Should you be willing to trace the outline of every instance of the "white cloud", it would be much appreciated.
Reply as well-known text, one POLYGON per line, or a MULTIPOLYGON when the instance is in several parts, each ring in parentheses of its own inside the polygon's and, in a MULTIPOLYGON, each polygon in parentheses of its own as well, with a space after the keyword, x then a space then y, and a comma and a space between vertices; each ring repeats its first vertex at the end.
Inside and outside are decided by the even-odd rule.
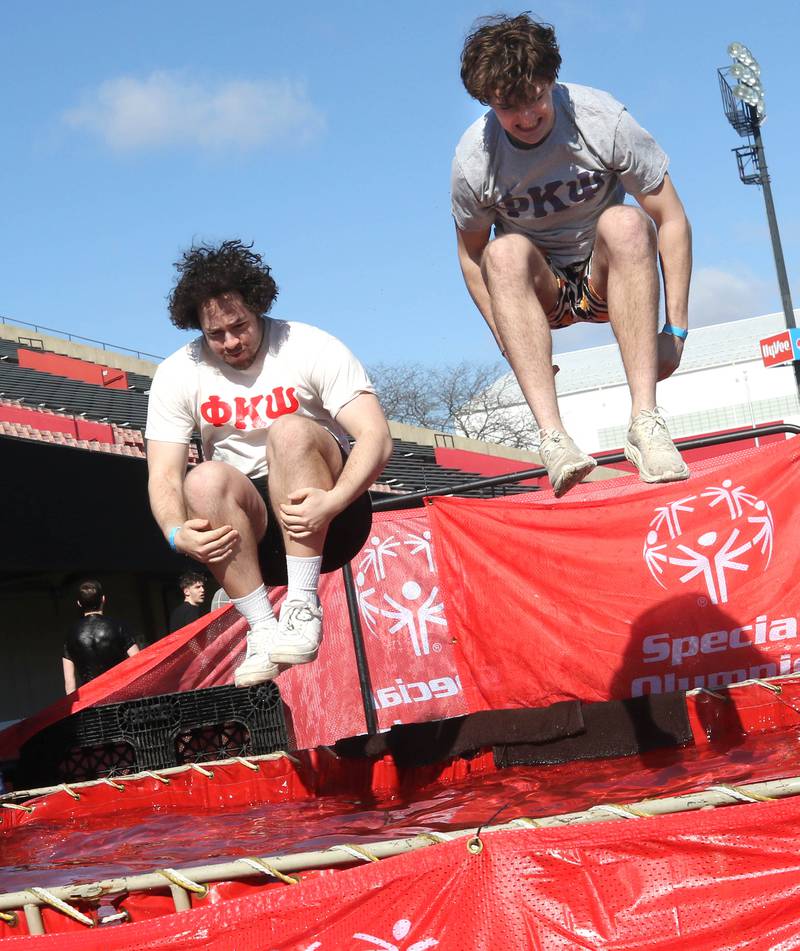
POLYGON ((86 95, 81 103, 63 114, 63 121, 72 128, 85 130, 101 139, 110 148, 122 152, 174 147, 185 147, 213 152, 232 149, 246 151, 288 140, 304 143, 324 130, 325 118, 309 99, 302 83, 282 80, 199 82, 182 73, 157 71, 144 78, 120 77, 103 82, 97 89, 86 95))
POLYGON ((745 273, 736 274, 712 268, 699 268, 694 272, 690 289, 689 312, 690 326, 702 326, 761 315, 775 309, 775 288, 770 284, 745 273))

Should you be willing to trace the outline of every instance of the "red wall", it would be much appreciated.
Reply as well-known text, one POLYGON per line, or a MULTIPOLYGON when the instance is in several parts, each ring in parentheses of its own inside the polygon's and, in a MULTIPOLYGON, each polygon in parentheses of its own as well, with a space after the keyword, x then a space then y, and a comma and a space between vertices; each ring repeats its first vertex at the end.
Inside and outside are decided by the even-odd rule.
MULTIPOLYGON (((470 451, 444 447, 435 447, 435 459, 438 465, 481 475, 488 477, 500 475, 537 468, 537 464, 531 461, 517 460, 487 455, 470 451)), ((519 484, 526 485, 537 485, 542 480, 536 479, 529 479, 519 484)))
POLYGON ((19 366, 68 378, 100 385, 114 389, 128 389, 127 373, 119 369, 87 362, 79 359, 45 352, 35 351, 18 348, 19 366))
POLYGON ((66 434, 78 439, 90 441, 94 440, 112 445, 115 441, 113 430, 108 424, 75 418, 70 416, 63 416, 37 410, 0 403, 0 421, 23 424, 29 426, 37 431, 58 432, 66 434))

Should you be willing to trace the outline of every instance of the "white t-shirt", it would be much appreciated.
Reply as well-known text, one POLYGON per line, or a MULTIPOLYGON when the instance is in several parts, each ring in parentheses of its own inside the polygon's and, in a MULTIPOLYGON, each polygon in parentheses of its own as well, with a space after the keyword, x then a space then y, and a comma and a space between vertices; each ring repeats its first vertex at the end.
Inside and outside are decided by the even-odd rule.
POLYGON ((200 430, 205 460, 224 461, 251 478, 266 476, 265 431, 277 417, 293 412, 315 420, 330 431, 347 453, 349 444, 346 433, 334 419, 341 409, 359 394, 376 392, 362 365, 342 342, 324 331, 307 324, 266 318, 262 344, 253 365, 244 371, 231 368, 212 353, 200 336, 167 358, 158 367, 150 390, 145 438, 149 440, 188 444, 194 431, 200 430))
POLYGON ((459 141, 452 166, 451 194, 454 220, 461 231, 479 231, 494 227, 496 235, 516 233, 528 236, 557 266, 587 260, 593 248, 597 219, 606 208, 623 202, 625 194, 645 194, 657 187, 666 175, 669 160, 652 136, 632 118, 623 105, 606 92, 579 85, 557 83, 552 90, 556 124, 543 142, 528 148, 513 145, 492 110, 470 126, 459 141))

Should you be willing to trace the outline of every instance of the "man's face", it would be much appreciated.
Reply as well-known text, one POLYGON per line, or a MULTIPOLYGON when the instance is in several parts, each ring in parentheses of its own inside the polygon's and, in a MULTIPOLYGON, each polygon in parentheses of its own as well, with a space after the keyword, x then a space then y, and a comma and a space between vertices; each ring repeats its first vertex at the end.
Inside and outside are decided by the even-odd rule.
POLYGON ((263 321, 247 308, 239 292, 232 291, 207 300, 198 308, 199 321, 206 343, 214 354, 234 369, 247 369, 254 362, 260 346, 263 332, 263 321))
POLYGON ((511 138, 525 145, 536 145, 543 141, 555 125, 555 114, 552 95, 553 83, 539 84, 532 91, 531 97, 521 104, 508 105, 498 100, 492 100, 490 104, 503 129, 508 133, 511 138))
POLYGON ((204 582, 196 582, 188 586, 184 591, 186 600, 193 605, 199 605, 204 599, 204 582))

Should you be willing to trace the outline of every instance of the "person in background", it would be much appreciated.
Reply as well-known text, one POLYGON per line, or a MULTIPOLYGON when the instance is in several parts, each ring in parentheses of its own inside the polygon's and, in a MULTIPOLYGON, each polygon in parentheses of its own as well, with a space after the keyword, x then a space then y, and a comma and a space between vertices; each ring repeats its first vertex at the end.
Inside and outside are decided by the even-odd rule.
POLYGON ((184 597, 183 601, 170 612, 169 625, 169 632, 172 633, 182 628, 196 620, 204 613, 203 604, 205 596, 205 579, 201 573, 189 571, 181 575, 178 580, 178 585, 184 597))
POLYGON ((123 623, 105 615, 106 598, 99 580, 87 580, 79 585, 77 604, 84 616, 67 631, 63 652, 63 670, 65 693, 69 694, 81 686, 138 652, 139 648, 134 639, 123 623))

